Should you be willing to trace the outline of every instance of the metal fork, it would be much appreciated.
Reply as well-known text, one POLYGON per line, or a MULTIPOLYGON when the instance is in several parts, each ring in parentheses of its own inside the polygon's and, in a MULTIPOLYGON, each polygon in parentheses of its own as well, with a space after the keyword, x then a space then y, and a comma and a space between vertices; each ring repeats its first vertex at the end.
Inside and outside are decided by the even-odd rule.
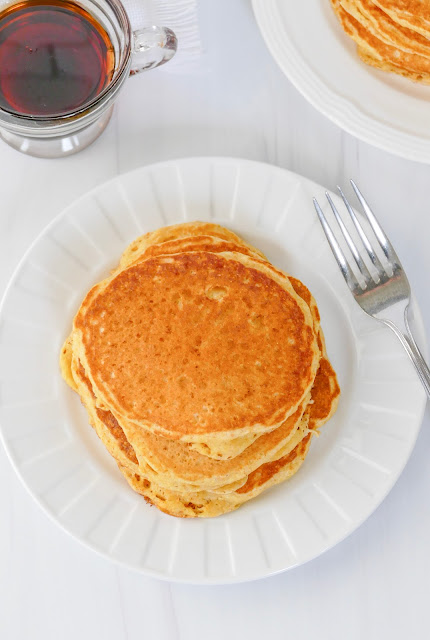
POLYGON ((334 234, 320 206, 315 198, 313 200, 316 211, 330 246, 348 286, 357 302, 367 314, 388 326, 397 336, 408 354, 429 397, 430 397, 430 371, 410 331, 408 320, 408 311, 410 303, 410 286, 400 261, 394 249, 362 194, 352 179, 351 184, 363 210, 363 218, 367 220, 374 233, 376 239, 378 250, 384 259, 380 260, 371 241, 340 187, 338 189, 350 217, 358 233, 362 245, 357 247, 328 192, 326 195, 341 232, 356 264, 358 277, 357 278, 334 234), (366 256, 370 269, 366 264, 366 256))

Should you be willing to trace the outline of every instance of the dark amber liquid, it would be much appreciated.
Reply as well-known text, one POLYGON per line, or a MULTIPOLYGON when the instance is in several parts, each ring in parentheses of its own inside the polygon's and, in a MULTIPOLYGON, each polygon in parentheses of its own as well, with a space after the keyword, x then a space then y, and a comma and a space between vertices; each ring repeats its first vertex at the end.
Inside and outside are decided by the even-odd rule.
POLYGON ((86 11, 72 2, 29 0, 10 7, 0 13, 0 107, 14 113, 39 116, 58 115, 74 111, 93 99, 104 89, 111 79, 114 66, 114 54, 111 42, 103 27, 86 11))

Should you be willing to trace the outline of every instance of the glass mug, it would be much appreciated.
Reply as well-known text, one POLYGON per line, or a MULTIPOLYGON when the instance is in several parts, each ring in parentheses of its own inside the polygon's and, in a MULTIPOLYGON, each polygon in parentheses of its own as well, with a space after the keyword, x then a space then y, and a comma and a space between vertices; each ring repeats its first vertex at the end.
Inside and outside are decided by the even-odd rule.
POLYGON ((176 52, 177 42, 175 34, 169 28, 152 26, 133 31, 126 12, 120 0, 20 0, 0 6, 0 138, 19 151, 36 157, 54 158, 66 156, 77 152, 91 144, 103 131, 109 122, 117 95, 126 79, 131 75, 156 67, 170 60, 176 52), (73 20, 73 30, 82 28, 85 33, 80 39, 87 47, 86 37, 92 38, 88 46, 95 44, 93 49, 81 49, 83 74, 82 81, 87 86, 90 81, 91 69, 97 73, 97 63, 102 63, 100 51, 103 45, 109 59, 109 73, 99 91, 95 88, 91 97, 74 108, 44 113, 40 106, 48 104, 40 99, 41 76, 28 71, 13 73, 21 55, 26 63, 37 59, 31 56, 34 50, 26 42, 39 42, 43 35, 43 29, 51 29, 55 42, 47 45, 45 40, 39 52, 44 74, 48 63, 53 67, 59 102, 79 87, 80 74, 76 74, 76 66, 79 62, 76 35, 67 39, 71 24, 66 20, 73 20), (23 12, 29 8, 32 17, 21 17, 23 42, 19 41, 19 50, 16 45, 17 36, 13 32, 17 19, 18 11, 23 12), (58 11, 58 24, 48 23, 41 13, 47 6, 51 17, 58 11), (25 103, 26 95, 30 103, 39 99, 38 106, 15 107, 25 103), (69 55, 73 55, 74 75, 67 76, 67 69, 71 69, 69 55), (26 30, 33 28, 34 39, 25 40, 26 30), (58 68, 57 54, 66 56, 62 61, 64 70, 58 68), (66 74, 62 79, 65 84, 61 85, 61 73, 66 74), (12 96, 7 102, 8 90, 12 96), (16 90, 18 98, 12 93, 16 90))

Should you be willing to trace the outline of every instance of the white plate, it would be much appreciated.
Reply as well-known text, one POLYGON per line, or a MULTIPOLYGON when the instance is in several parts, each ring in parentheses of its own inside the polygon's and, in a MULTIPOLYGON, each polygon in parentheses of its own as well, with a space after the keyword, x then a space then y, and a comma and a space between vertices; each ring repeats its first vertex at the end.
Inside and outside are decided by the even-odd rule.
POLYGON ((333 11, 329 0, 306 0, 306 2, 278 0, 252 0, 255 16, 268 48, 279 66, 295 86, 312 105, 345 130, 370 144, 407 158, 423 162, 430 162, 430 87, 414 83, 394 74, 384 73, 362 63, 356 52, 356 45, 344 32, 333 11))
POLYGON ((425 402, 424 394, 404 351, 391 331, 368 318, 353 302, 324 238, 312 206, 311 195, 324 200, 324 189, 301 177, 272 166, 237 159, 207 158, 174 161, 142 168, 104 184, 69 207, 46 228, 23 258, 6 292, 1 311, 0 337, 1 435, 15 469, 32 495, 54 520, 79 541, 111 559, 152 576, 196 583, 225 583, 259 578, 294 567, 322 553, 354 530, 374 510, 396 481, 410 454, 419 429, 425 402), (342 392, 338 412, 311 445, 310 453, 300 471, 288 482, 273 489, 230 514, 210 520, 181 520, 165 515, 132 492, 93 431, 78 398, 60 378, 58 354, 79 303, 92 284, 108 274, 116 264, 123 249, 139 234, 167 224, 196 219, 217 221, 233 229, 264 251, 274 264, 301 278, 315 295, 320 309, 329 355, 338 374, 342 392))

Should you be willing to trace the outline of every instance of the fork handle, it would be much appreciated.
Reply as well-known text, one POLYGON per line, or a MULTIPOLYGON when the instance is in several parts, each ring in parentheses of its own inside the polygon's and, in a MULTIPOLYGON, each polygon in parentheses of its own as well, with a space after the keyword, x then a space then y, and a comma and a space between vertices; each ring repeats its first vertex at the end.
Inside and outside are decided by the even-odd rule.
POLYGON ((385 324, 390 327, 397 336, 404 347, 416 370, 426 392, 428 398, 430 398, 430 370, 425 361, 417 345, 409 328, 407 317, 407 312, 405 312, 405 330, 403 331, 396 325, 390 321, 384 320, 385 324))

